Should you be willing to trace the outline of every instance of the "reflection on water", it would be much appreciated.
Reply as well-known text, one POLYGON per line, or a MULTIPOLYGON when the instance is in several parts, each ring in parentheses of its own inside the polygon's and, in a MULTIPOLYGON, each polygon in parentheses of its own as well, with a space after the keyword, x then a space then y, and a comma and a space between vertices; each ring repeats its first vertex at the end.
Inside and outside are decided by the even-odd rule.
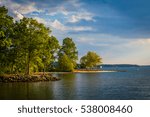
POLYGON ((36 99, 150 99, 150 67, 140 67, 140 69, 135 68, 129 69, 131 68, 126 68, 127 72, 120 72, 98 73, 85 73, 55 74, 56 76, 61 78, 61 80, 60 81, 52 82, 44 82, 22 83, 0 83, 0 99, 29 99, 27 100, 36 99))

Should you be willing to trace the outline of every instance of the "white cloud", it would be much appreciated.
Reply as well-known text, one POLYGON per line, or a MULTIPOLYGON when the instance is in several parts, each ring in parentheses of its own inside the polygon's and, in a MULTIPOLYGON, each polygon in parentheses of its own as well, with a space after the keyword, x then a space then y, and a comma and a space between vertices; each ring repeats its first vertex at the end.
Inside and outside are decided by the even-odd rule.
POLYGON ((69 22, 74 23, 79 22, 81 20, 92 21, 96 21, 93 19, 94 15, 93 14, 85 11, 81 11, 77 13, 72 15, 70 19, 69 17, 69 22))
POLYGON ((50 24, 53 28, 63 31, 67 30, 67 29, 62 23, 57 20, 56 20, 50 24))
POLYGON ((92 27, 82 26, 74 26, 72 27, 66 26, 56 19, 55 21, 54 19, 54 21, 50 23, 50 27, 51 26, 56 29, 58 30, 65 31, 87 31, 92 30, 92 27))
POLYGON ((106 46, 107 47, 111 45, 107 43, 96 43, 90 42, 89 44, 93 46, 102 47, 102 46, 106 46))
POLYGON ((23 6, 18 4, 18 7, 15 9, 18 9, 22 14, 26 14, 31 13, 36 11, 37 12, 42 12, 42 10, 40 10, 35 7, 35 3, 30 3, 32 4, 28 4, 23 6))
POLYGON ((55 5, 51 7, 47 8, 48 12, 48 13, 45 14, 48 15, 53 16, 58 14, 62 14, 66 16, 71 15, 69 14, 75 11, 77 11, 77 9, 79 9, 81 7, 82 3, 81 3, 77 0, 69 0, 65 1, 61 3, 59 3, 55 2, 55 5))
POLYGON ((46 25, 47 25, 48 22, 44 19, 39 17, 32 17, 35 19, 40 23, 42 23, 46 25))
POLYGON ((92 43, 96 42, 96 44, 98 40, 87 36, 85 37, 81 37, 83 36, 77 38, 79 39, 75 41, 77 41, 77 42, 85 44, 83 43, 87 44, 90 44, 92 41, 92 43))
MULTIPOLYGON (((105 35, 107 34, 100 34, 102 33, 98 34, 94 34, 94 35, 89 33, 89 34, 84 35, 80 34, 82 35, 78 35, 78 40, 77 41, 81 43, 85 43, 86 44, 98 46, 105 45, 105 46, 108 45, 108 46, 112 44, 115 46, 117 45, 115 45, 116 41, 118 45, 119 44, 123 42, 122 41, 119 37, 110 35, 109 34, 105 35)), ((125 38, 124 41, 125 42, 126 42, 125 38)))
POLYGON ((130 41, 130 39, 125 42, 127 43, 123 43, 124 42, 122 39, 122 43, 121 43, 115 46, 110 46, 111 49, 108 50, 108 53, 112 53, 115 52, 115 56, 111 54, 109 55, 111 56, 107 57, 106 61, 110 61, 112 63, 119 63, 140 64, 150 64, 150 51, 149 53, 150 47, 150 39, 131 39, 130 41), (114 59, 111 59, 112 58, 114 59))
POLYGON ((84 26, 75 26, 77 27, 73 27, 67 28, 73 31, 88 31, 93 30, 92 27, 84 26))
POLYGON ((2 3, 1 4, 6 6, 10 11, 11 12, 19 11, 19 13, 24 14, 32 13, 34 11, 38 12, 42 12, 43 11, 36 8, 36 4, 33 2, 32 2, 29 4, 24 4, 24 5, 14 2, 10 1, 12 0, 8 0, 6 1, 2 0, 2 3))
POLYGON ((55 7, 49 8, 48 13, 45 14, 47 15, 54 16, 60 14, 66 15, 64 17, 64 18, 68 18, 66 22, 75 23, 81 21, 79 20, 94 21, 96 20, 92 17, 94 17, 94 14, 89 12, 82 8, 80 7, 82 7, 82 3, 77 0, 73 0, 71 1, 71 0, 64 3, 66 4, 60 4, 60 5, 55 7))
POLYGON ((138 39, 134 41, 132 41, 131 40, 130 45, 135 45, 142 46, 145 45, 143 46, 147 45, 150 45, 150 39, 138 39))
MULTIPOLYGON (((81 8, 82 4, 82 3, 77 0, 70 1, 64 2, 63 2, 60 4, 55 5, 49 8, 48 6, 45 6, 45 9, 42 5, 43 9, 37 9, 40 7, 35 3, 37 2, 30 2, 30 5, 29 3, 23 4, 18 3, 10 0, 0 0, 2 1, 2 5, 4 5, 8 8, 11 13, 15 13, 13 14, 18 16, 16 17, 21 19, 23 15, 28 16, 26 15, 30 13, 30 15, 34 13, 32 12, 43 12, 45 16, 46 15, 50 15, 53 16, 59 14, 65 15, 64 16, 63 18, 67 20, 65 21, 68 22, 75 23, 81 21, 79 20, 94 21, 93 16, 94 16, 93 14, 86 11, 85 9, 81 8), (43 11, 48 11, 47 13, 43 11)), ((91 30, 91 28, 87 27, 73 27, 72 29, 81 31, 84 30, 91 30)), ((55 26, 55 23, 59 23, 58 22, 54 22, 54 24, 55 26)), ((61 29, 62 30, 64 30, 63 26, 61 29)), ((60 18, 62 18, 63 17, 61 15, 60 18)))
POLYGON ((14 11, 16 21, 17 20, 23 19, 24 16, 20 13, 18 11, 14 11))
POLYGON ((82 34, 80 35, 74 35, 74 36, 76 39, 77 44, 78 42, 79 50, 83 49, 80 52, 81 55, 85 54, 86 52, 90 50, 95 51, 100 55, 101 55, 103 59, 103 63, 116 64, 114 63, 121 64, 138 64, 143 65, 150 64, 150 51, 149 53, 150 47, 150 38, 146 39, 145 38, 137 39, 127 39, 111 35, 95 34, 94 36, 91 34, 84 35, 82 34))
POLYGON ((60 8, 60 12, 65 15, 68 15, 69 13, 66 9, 65 7, 61 6, 62 7, 58 7, 60 8))
POLYGON ((54 16, 55 15, 59 14, 59 13, 64 15, 68 15, 69 14, 69 10, 68 12, 64 6, 61 6, 57 7, 49 8, 48 14, 47 12, 46 15, 54 16))
POLYGON ((81 7, 82 5, 81 1, 80 3, 79 0, 71 0, 69 1, 71 5, 77 8, 81 7))

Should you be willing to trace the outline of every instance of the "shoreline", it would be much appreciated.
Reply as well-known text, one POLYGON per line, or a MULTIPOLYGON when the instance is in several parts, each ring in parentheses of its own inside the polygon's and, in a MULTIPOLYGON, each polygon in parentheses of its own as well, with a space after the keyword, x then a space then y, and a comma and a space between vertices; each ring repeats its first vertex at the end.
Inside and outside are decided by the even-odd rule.
POLYGON ((105 72, 117 72, 119 71, 111 70, 75 70, 74 73, 92 73, 105 72))
POLYGON ((80 73, 102 73, 106 72, 104 73, 109 72, 124 72, 126 71, 112 70, 75 70, 72 72, 45 72, 43 75, 43 72, 36 72, 31 75, 26 75, 10 74, 6 74, 0 75, 0 82, 6 83, 9 82, 36 82, 51 81, 57 81, 61 79, 54 76, 52 75, 55 74, 65 74, 80 73))
POLYGON ((52 73, 57 74, 65 74, 78 73, 98 73, 111 72, 124 72, 126 71, 116 70, 75 70, 71 72, 48 72, 50 73, 54 74, 52 73))

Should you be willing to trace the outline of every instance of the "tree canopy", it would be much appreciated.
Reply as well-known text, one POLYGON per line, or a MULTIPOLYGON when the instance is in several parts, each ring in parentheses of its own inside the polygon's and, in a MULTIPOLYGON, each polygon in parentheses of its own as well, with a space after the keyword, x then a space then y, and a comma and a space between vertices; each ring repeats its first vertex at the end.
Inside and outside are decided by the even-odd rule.
POLYGON ((14 40, 14 44, 17 49, 17 52, 20 57, 19 56, 19 60, 21 57, 21 63, 25 63, 21 65, 24 66, 25 72, 27 74, 29 74, 31 69, 33 70, 37 69, 38 66, 36 65, 43 66, 44 66, 43 59, 47 59, 47 57, 50 61, 51 55, 49 51, 50 47, 47 45, 50 37, 49 38, 50 29, 45 27, 43 24, 39 23, 35 20, 31 18, 23 18, 23 19, 16 23, 14 40))
POLYGON ((59 69, 57 70, 62 71, 69 72, 74 70, 73 65, 73 64, 69 58, 66 54, 62 54, 60 55, 59 56, 58 61, 59 65, 59 69))
POLYGON ((8 71, 9 68, 5 66, 9 66, 10 65, 9 58, 9 53, 12 43, 13 27, 14 27, 13 18, 8 15, 8 10, 3 6, 4 7, 0 7, 0 73, 4 71, 8 71))
POLYGON ((77 48, 75 44, 71 38, 68 37, 63 40, 62 48, 61 48, 59 53, 62 54, 66 54, 70 60, 73 64, 73 68, 77 67, 76 66, 76 62, 78 59, 78 53, 77 48))
POLYGON ((81 65, 81 67, 86 68, 92 68, 96 66, 97 65, 101 64, 102 63, 102 59, 99 55, 94 52, 89 51, 85 56, 81 57, 80 61, 81 65))
POLYGON ((59 43, 57 39, 53 36, 50 36, 51 30, 41 23, 38 23, 37 20, 30 18, 25 18, 25 16, 22 20, 14 22, 12 16, 11 18, 8 14, 7 15, 8 11, 5 7, 0 7, 0 68, 5 68, 7 69, 0 70, 4 72, 5 73, 11 72, 12 73, 24 73, 28 75, 33 71, 39 71, 42 69, 46 69, 55 58, 55 53, 58 51, 59 47, 59 43))

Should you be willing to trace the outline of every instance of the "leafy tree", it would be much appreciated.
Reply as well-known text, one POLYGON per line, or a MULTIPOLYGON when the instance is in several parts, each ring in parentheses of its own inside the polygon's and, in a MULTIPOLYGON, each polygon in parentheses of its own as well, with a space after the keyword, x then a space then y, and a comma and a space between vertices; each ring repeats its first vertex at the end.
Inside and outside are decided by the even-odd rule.
POLYGON ((48 71, 52 71, 56 69, 55 65, 54 67, 54 62, 55 64, 58 57, 58 52, 60 48, 59 42, 56 37, 52 36, 51 37, 48 42, 48 46, 50 47, 50 52, 52 56, 51 55, 51 60, 50 65, 49 63, 47 69, 48 67, 48 71))
POLYGON ((50 48, 50 52, 52 55, 53 61, 55 61, 58 51, 60 47, 59 42, 56 37, 53 36, 52 35, 48 41, 48 44, 50 48))
POLYGON ((76 62, 78 59, 78 53, 77 48, 75 44, 72 39, 67 37, 67 39, 66 37, 63 41, 62 48, 60 49, 60 53, 62 53, 66 54, 73 64, 73 68, 77 67, 76 66, 76 62))
POLYGON ((43 51, 43 60, 42 58, 44 66, 44 72, 45 70, 48 71, 50 66, 50 71, 51 69, 51 63, 55 62, 58 50, 60 46, 59 47, 59 43, 57 39, 55 38, 57 37, 52 36, 48 38, 47 43, 46 42, 44 46, 45 48, 43 51))
POLYGON ((84 68, 92 68, 96 66, 97 65, 102 63, 102 58, 94 52, 89 51, 87 54, 80 59, 81 66, 84 68))
POLYGON ((19 67, 21 66, 25 66, 22 69, 28 76, 30 72, 30 70, 35 71, 33 70, 38 70, 38 66, 40 66, 44 68, 43 59, 44 61, 51 58, 51 56, 52 55, 48 54, 49 47, 47 46, 50 36, 49 38, 50 29, 45 27, 44 24, 39 23, 35 20, 31 18, 23 18, 23 19, 16 23, 16 25, 14 33, 15 33, 14 38, 14 48, 17 49, 17 58, 16 60, 19 67))
POLYGON ((13 18, 8 15, 8 10, 3 6, 1 7, 0 8, 0 72, 4 72, 9 71, 10 62, 9 60, 10 56, 9 58, 9 53, 11 49, 12 41, 13 28, 14 24, 13 22, 13 18))
POLYGON ((58 61, 59 65, 59 70, 62 71, 68 72, 73 71, 73 64, 66 54, 63 54, 59 55, 58 61))

